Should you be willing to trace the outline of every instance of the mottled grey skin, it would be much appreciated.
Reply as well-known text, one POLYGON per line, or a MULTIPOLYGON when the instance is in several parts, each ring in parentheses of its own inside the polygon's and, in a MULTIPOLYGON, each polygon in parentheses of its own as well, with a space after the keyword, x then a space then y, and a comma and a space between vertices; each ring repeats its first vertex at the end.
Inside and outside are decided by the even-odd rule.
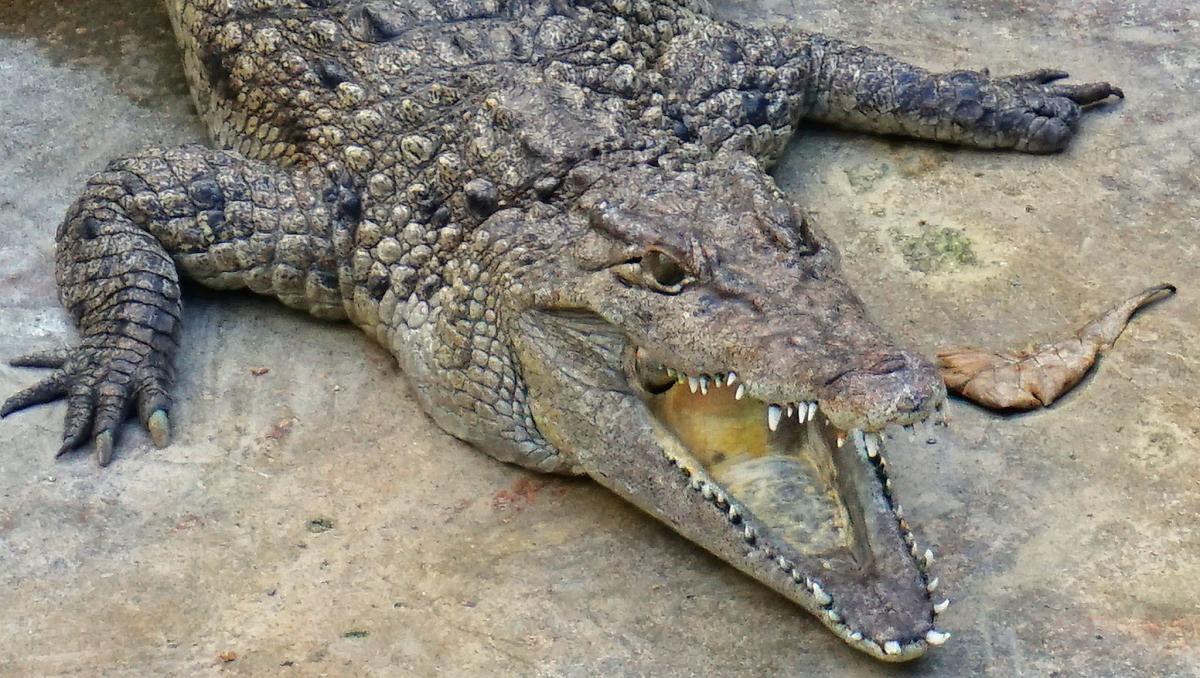
POLYGON ((930 362, 898 347, 870 321, 839 273, 836 251, 765 173, 801 119, 979 147, 1051 153, 1067 146, 1083 106, 1122 93, 1108 84, 1055 85, 1065 74, 1047 70, 997 79, 976 71, 933 74, 872 51, 785 27, 752 28, 711 19, 701 2, 628 0, 168 0, 198 108, 219 147, 154 150, 115 161, 90 181, 58 230, 57 276, 61 299, 80 327, 79 347, 27 357, 16 364, 57 368, 50 377, 4 402, 0 415, 65 396, 68 405, 62 453, 93 439, 101 465, 110 462, 117 428, 133 407, 160 447, 168 442, 172 366, 181 324, 180 274, 214 288, 252 290, 324 318, 348 318, 394 353, 428 413, 446 430, 504 461, 548 472, 586 473, 809 610, 851 645, 886 660, 912 659, 946 638, 934 629, 933 579, 897 506, 872 432, 925 419, 944 399, 944 387, 930 362), (818 450, 849 516, 848 552, 813 554, 783 539, 718 482, 648 410, 649 390, 668 366, 707 388, 710 379, 737 381, 755 403, 819 403, 821 418, 796 431, 818 450))

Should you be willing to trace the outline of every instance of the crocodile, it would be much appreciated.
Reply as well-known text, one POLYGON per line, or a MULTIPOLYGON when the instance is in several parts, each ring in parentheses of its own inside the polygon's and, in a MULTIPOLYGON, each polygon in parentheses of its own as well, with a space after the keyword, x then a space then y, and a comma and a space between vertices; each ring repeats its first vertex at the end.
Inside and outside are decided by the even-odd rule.
POLYGON ((932 72, 869 49, 787 26, 752 26, 716 19, 701 0, 166 0, 197 110, 214 145, 149 150, 115 160, 89 180, 56 232, 58 296, 80 330, 79 344, 24 356, 13 364, 53 369, 47 377, 5 401, 0 416, 63 397, 67 410, 60 455, 90 443, 101 466, 110 464, 122 421, 135 414, 159 448, 169 444, 174 357, 180 344, 182 278, 216 289, 247 289, 324 319, 349 320, 392 352, 424 409, 441 428, 499 460, 543 472, 588 476, 808 611, 853 648, 890 662, 914 659, 950 637, 935 624, 948 601, 937 601, 932 551, 920 547, 893 493, 885 453, 891 431, 937 420, 947 390, 935 364, 883 332, 842 276, 838 251, 808 213, 780 191, 768 172, 801 121, 982 148, 1053 154, 1069 145, 1084 111, 1123 92, 1107 82, 1070 84, 1053 68, 1000 77, 981 71, 932 72))

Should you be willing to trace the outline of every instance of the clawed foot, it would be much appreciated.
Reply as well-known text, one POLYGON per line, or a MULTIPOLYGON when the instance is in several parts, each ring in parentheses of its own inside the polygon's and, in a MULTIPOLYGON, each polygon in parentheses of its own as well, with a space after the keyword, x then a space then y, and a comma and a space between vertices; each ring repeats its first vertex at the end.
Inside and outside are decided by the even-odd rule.
POLYGON ((1067 72, 1053 69, 1039 69, 1029 72, 995 79, 996 82, 1011 88, 1015 105, 999 111, 1001 127, 1021 131, 1016 140, 1015 148, 1026 152, 1045 153, 1060 151, 1068 144, 1083 110, 1112 96, 1124 98, 1124 93, 1120 88, 1106 82, 1068 84, 1057 82, 1069 77, 1067 72))
POLYGON ((161 353, 141 344, 131 342, 119 347, 89 345, 87 338, 81 347, 57 349, 30 354, 10 361, 11 366, 54 369, 49 376, 10 397, 0 405, 0 418, 34 405, 53 401, 65 397, 67 401, 63 443, 56 457, 80 446, 90 437, 93 441, 96 459, 100 466, 106 466, 112 459, 117 427, 126 417, 130 408, 136 405, 140 420, 158 448, 166 447, 170 436, 169 411, 171 403, 167 390, 171 375, 161 353))

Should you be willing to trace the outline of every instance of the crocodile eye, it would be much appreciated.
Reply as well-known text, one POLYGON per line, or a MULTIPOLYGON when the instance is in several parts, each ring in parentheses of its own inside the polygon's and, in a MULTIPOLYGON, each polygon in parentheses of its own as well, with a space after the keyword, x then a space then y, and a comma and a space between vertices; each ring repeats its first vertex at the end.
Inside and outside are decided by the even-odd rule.
POLYGON ((643 270, 660 286, 664 288, 674 288, 681 284, 686 277, 686 273, 680 263, 670 256, 660 251, 654 250, 642 257, 641 264, 643 270))

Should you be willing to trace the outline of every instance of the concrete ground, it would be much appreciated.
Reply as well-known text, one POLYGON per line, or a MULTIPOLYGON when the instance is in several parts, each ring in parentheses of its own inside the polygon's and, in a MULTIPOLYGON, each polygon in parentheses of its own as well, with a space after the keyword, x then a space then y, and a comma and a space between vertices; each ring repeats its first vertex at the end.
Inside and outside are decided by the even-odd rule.
MULTIPOLYGON (((112 467, 101 471, 83 454, 55 460, 63 406, 44 406, 0 421, 0 673, 7 675, 682 675, 1200 675, 1200 500, 1197 242, 1200 213, 1200 12, 1190 0, 851 0, 718 2, 723 14, 750 21, 788 21, 870 44, 938 69, 990 66, 994 73, 1060 65, 1082 79, 1111 79, 1127 88, 1128 100, 1089 115, 1071 151, 1053 158, 987 153, 819 130, 806 131, 783 160, 777 175, 790 194, 815 211, 843 249, 848 273, 880 322, 928 351, 948 340, 1000 345, 1061 332, 1116 298, 1163 279, 1177 283, 1182 293, 1142 314, 1083 388, 1047 411, 1006 419, 953 402, 949 431, 891 454, 901 501, 938 556, 953 641, 913 666, 889 668, 849 650, 809 617, 590 482, 542 477, 499 464, 445 435, 424 417, 386 354, 350 327, 322 324, 261 299, 190 292, 171 447, 159 452, 131 425, 112 467)), ((0 16, 0 158, 0 357, 71 338, 71 327, 53 291, 52 233, 83 180, 108 159, 142 147, 199 141, 165 16, 152 0, 8 0, 0 16)), ((2 367, 0 394, 32 383, 34 372, 2 367)))

